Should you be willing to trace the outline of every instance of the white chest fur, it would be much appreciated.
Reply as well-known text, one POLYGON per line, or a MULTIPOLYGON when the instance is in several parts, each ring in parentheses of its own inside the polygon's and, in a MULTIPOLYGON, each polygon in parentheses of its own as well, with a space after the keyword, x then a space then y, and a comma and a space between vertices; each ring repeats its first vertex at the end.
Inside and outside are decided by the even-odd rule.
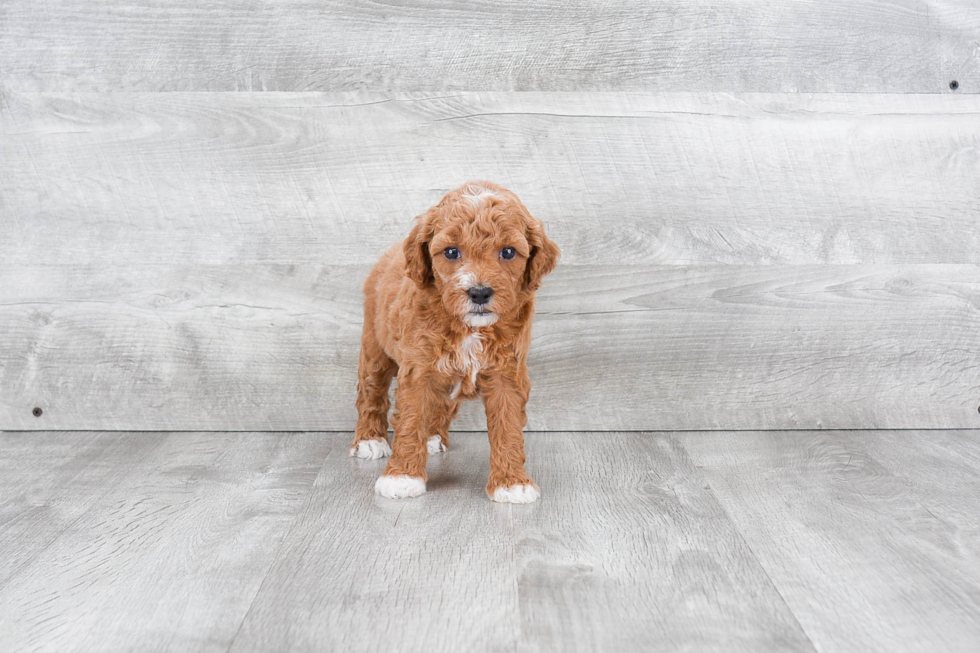
MULTIPOLYGON (((458 348, 440 360, 437 365, 438 369, 443 372, 449 374, 454 372, 463 374, 468 376, 471 385, 475 387, 477 376, 482 366, 481 355, 483 351, 483 341, 480 332, 472 332, 462 340, 458 348)), ((455 399, 461 390, 462 381, 458 381, 453 387, 450 397, 455 399)))

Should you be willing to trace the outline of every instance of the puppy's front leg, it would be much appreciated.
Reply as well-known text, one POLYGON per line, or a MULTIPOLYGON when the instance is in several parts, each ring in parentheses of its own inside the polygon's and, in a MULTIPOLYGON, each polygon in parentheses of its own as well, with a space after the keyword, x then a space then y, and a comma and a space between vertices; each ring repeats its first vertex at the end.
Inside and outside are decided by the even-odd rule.
POLYGON ((492 501, 512 503, 532 503, 540 497, 540 490, 526 473, 523 428, 526 424, 525 406, 529 396, 530 384, 526 366, 515 362, 500 369, 486 372, 482 377, 481 386, 486 412, 491 453, 490 458, 490 475, 486 490, 492 501))
POLYGON ((394 432, 391 457, 383 474, 375 484, 376 493, 387 498, 402 498, 419 496, 426 491, 426 466, 428 454, 427 441, 442 405, 437 395, 425 379, 420 379, 418 375, 399 371, 395 398, 397 418, 394 422, 394 432))

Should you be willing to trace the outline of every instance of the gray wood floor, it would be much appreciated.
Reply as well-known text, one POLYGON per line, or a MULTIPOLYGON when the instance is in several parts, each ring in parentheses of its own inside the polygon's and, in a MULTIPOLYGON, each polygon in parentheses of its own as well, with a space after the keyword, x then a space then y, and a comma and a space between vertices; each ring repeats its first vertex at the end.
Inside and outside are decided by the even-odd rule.
POLYGON ((393 501, 375 497, 371 488, 384 463, 347 458, 348 433, 244 433, 0 432, 0 648, 4 651, 307 651, 355 650, 510 651, 676 650, 963 651, 980 648, 980 430, 943 431, 600 433, 528 433, 529 470, 543 488, 543 500, 532 506, 493 505, 483 495, 488 449, 483 433, 455 433, 451 452, 431 459, 429 493, 417 500, 393 501))

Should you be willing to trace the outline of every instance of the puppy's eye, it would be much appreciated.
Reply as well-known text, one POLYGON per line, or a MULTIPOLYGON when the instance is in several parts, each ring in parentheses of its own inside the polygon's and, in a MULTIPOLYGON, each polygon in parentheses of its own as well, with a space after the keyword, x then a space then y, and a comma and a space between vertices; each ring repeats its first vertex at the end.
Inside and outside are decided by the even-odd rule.
POLYGON ((454 247, 449 247, 444 250, 444 254, 447 260, 456 260, 460 258, 460 253, 458 249, 454 247))
POLYGON ((501 250, 500 255, 502 259, 507 260, 512 260, 516 255, 516 250, 512 247, 506 247, 501 250))

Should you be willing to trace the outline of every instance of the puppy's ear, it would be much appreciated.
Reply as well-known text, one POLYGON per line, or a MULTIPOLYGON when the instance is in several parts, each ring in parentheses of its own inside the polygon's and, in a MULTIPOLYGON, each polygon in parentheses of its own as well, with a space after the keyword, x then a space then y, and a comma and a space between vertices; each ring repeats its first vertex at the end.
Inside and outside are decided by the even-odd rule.
POLYGON ((421 287, 434 283, 434 278, 431 259, 429 251, 429 244, 433 236, 432 221, 432 209, 416 218, 415 224, 408 237, 404 242, 404 254, 406 261, 406 273, 421 287))
POLYGON ((534 291, 540 287, 542 279, 554 269, 558 262, 560 251, 556 244, 545 235, 543 226, 540 221, 530 216, 529 225, 527 231, 527 238, 530 249, 529 259, 526 266, 524 282, 527 289, 534 291))

